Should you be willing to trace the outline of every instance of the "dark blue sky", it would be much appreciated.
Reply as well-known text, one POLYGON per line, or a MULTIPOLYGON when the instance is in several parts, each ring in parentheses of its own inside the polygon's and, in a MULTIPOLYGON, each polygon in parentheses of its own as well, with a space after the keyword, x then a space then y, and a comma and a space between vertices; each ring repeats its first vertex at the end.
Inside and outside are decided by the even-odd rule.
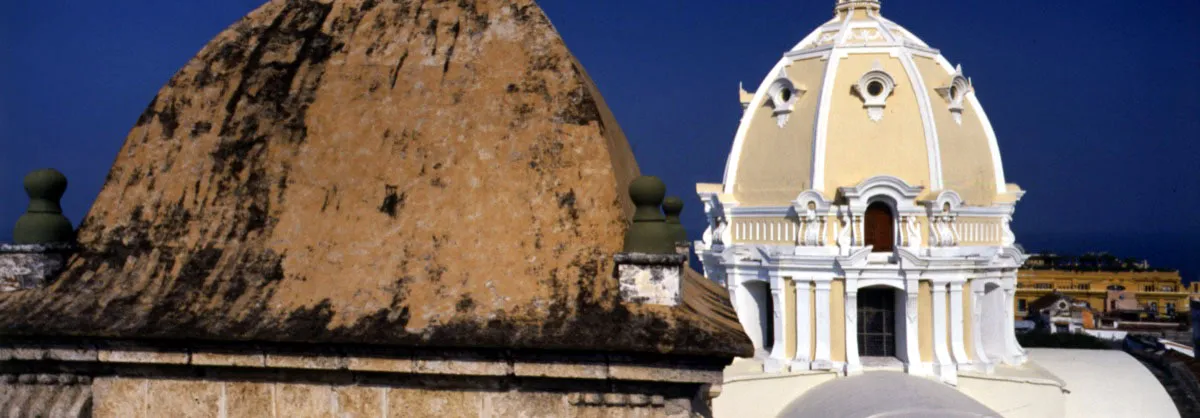
MULTIPOLYGON (((1149 259, 1153 265, 1182 268, 1186 281, 1200 278, 1200 106, 1200 0, 1051 2, 1037 1, 885 0, 884 15, 908 28, 955 63, 962 63, 996 130, 1008 179, 1029 191, 1015 214, 1016 237, 1028 249, 1075 253, 1096 249, 1149 259)), ((75 223, 85 215, 129 129, 159 88, 214 35, 260 3, 252 0, 126 0, 111 2, 44 0, 7 3, 0 24, 0 239, 10 240, 12 224, 27 204, 20 178, 33 168, 56 167, 72 182, 63 205, 75 223)), ((545 0, 542 7, 599 86, 631 142, 643 171, 665 178, 670 191, 686 198, 685 222, 694 236, 703 230, 702 212, 693 192, 695 182, 719 182, 740 114, 736 92, 738 81, 756 87, 782 53, 831 16, 834 0, 742 1, 545 0)))

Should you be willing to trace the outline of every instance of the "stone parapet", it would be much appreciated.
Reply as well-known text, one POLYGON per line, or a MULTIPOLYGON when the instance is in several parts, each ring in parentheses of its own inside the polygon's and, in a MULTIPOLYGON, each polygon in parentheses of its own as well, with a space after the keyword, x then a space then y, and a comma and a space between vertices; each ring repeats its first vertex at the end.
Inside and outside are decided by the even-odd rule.
POLYGON ((285 417, 332 413, 359 416, 509 416, 520 414, 543 416, 626 416, 669 417, 709 416, 709 400, 719 392, 724 364, 712 358, 671 357, 618 354, 499 350, 455 350, 335 346, 328 347, 181 344, 96 340, 72 342, 28 340, 8 340, 0 345, 0 412, 5 416, 123 417, 128 416, 250 416, 285 417))
POLYGON ((113 365, 146 365, 241 368, 270 370, 275 369, 459 376, 511 376, 515 377, 694 384, 721 384, 723 363, 683 360, 676 358, 645 358, 633 355, 467 350, 386 350, 375 348, 308 349, 247 346, 231 347, 204 346, 190 347, 163 347, 120 341, 102 341, 68 344, 59 343, 47 344, 25 341, 0 342, 0 372, 14 361, 54 361, 66 363, 93 363, 113 365))
POLYGON ((675 254, 619 253, 613 256, 617 266, 620 294, 623 302, 630 303, 675 306, 682 302, 681 282, 683 266, 687 259, 687 255, 675 254))
POLYGON ((66 261, 75 247, 70 244, 0 244, 0 292, 10 292, 19 290, 43 287, 52 283, 55 276, 65 267, 66 261))

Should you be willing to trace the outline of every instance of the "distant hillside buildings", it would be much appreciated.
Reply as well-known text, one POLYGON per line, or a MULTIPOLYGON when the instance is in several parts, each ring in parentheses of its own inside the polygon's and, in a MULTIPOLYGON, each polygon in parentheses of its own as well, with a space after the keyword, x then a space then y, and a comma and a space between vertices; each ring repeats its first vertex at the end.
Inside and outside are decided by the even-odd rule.
POLYGON ((1090 253, 1076 257, 1047 254, 1032 254, 1019 272, 1016 287, 1015 313, 1018 318, 1026 318, 1034 301, 1048 294, 1061 293, 1078 302, 1083 302, 1106 318, 1133 320, 1172 321, 1177 316, 1188 311, 1188 299, 1193 295, 1200 296, 1200 287, 1196 283, 1186 286, 1177 270, 1150 267, 1148 261, 1129 258, 1121 258, 1105 253, 1090 253))

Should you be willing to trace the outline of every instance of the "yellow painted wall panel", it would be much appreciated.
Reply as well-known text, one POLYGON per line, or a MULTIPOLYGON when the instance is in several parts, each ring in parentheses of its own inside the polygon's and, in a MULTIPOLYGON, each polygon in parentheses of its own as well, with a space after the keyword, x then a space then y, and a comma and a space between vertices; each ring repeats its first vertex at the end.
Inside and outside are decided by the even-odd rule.
POLYGON ((922 76, 931 104, 931 112, 938 135, 943 181, 945 189, 954 190, 971 206, 987 206, 992 204, 997 192, 995 185, 995 173, 987 134, 976 110, 968 101, 964 99, 961 124, 955 122, 947 100, 940 95, 935 89, 948 86, 952 76, 931 58, 915 56, 914 61, 919 72, 922 76))
POLYGON ((933 340, 932 327, 933 326, 931 284, 927 281, 920 281, 918 289, 918 299, 919 345, 922 362, 933 362, 933 349, 932 344, 933 340))
POLYGON ((845 330, 845 279, 837 279, 831 282, 830 298, 831 304, 830 308, 831 330, 830 334, 831 360, 835 362, 846 362, 846 346, 845 344, 846 332, 854 332, 854 330, 845 330))
POLYGON ((924 128, 917 98, 903 64, 887 54, 852 54, 840 61, 831 98, 826 144, 824 190, 835 190, 839 187, 856 185, 865 179, 878 175, 889 175, 897 177, 913 185, 929 186, 929 157, 924 128), (852 89, 862 75, 873 69, 877 62, 895 79, 897 86, 887 99, 881 120, 874 122, 869 119, 863 101, 852 89))
POLYGON ((814 124, 826 61, 820 57, 793 62, 786 70, 795 86, 804 88, 807 92, 796 98, 786 124, 781 129, 773 115, 773 109, 769 104, 748 110, 750 122, 742 148, 734 188, 734 197, 744 204, 786 204, 796 197, 800 192, 811 188, 811 170, 814 124))

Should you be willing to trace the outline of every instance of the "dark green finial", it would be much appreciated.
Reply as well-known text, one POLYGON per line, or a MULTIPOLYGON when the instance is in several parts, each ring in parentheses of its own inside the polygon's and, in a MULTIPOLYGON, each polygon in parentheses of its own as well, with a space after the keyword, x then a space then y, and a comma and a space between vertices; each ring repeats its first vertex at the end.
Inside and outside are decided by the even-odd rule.
POLYGON ((680 215, 683 209, 683 201, 678 197, 672 196, 666 198, 663 202, 662 209, 666 218, 666 223, 672 234, 673 240, 676 245, 687 245, 687 235, 686 230, 681 223, 680 219, 680 215))
POLYGON ((18 219, 13 232, 14 241, 18 244, 39 244, 73 242, 74 232, 71 222, 64 216, 59 202, 67 187, 67 178, 60 172, 53 169, 40 169, 29 173, 24 179, 24 187, 30 200, 26 213, 18 219))
POLYGON ((676 250, 671 233, 665 222, 665 218, 660 210, 666 190, 664 183, 655 176, 640 176, 629 185, 629 194, 636 208, 633 220, 625 236, 623 252, 632 252, 658 254, 674 254, 676 250))

